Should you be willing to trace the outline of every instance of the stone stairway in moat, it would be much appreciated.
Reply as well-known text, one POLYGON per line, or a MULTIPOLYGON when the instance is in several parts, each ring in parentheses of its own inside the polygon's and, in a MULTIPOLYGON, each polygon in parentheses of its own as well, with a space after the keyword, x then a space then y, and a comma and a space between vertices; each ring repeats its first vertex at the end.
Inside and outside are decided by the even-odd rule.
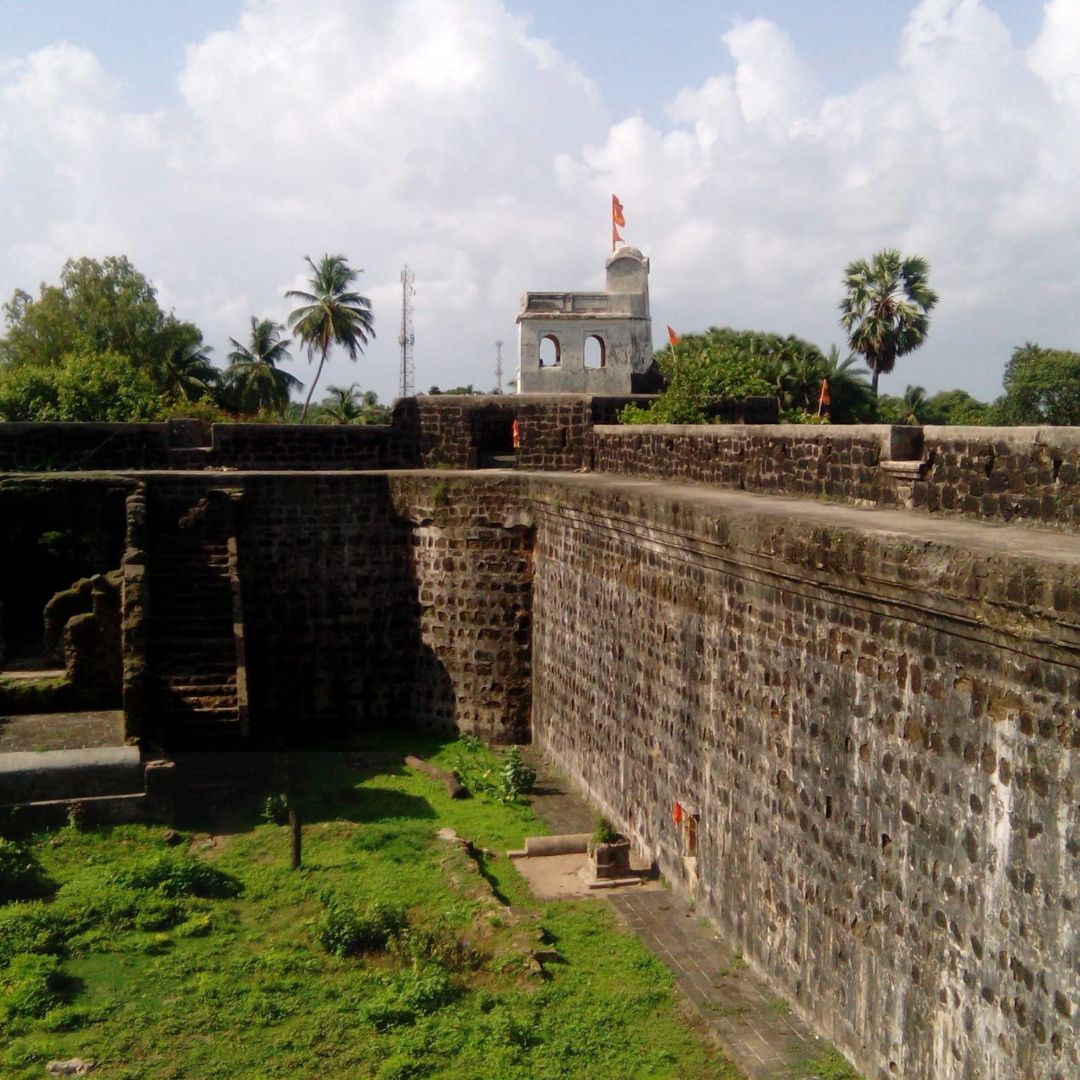
POLYGON ((235 530, 233 523, 235 493, 224 489, 183 496, 162 496, 149 507, 148 533, 150 557, 148 561, 149 621, 148 647, 151 722, 166 749, 231 750, 240 746, 247 720, 238 590, 235 581, 235 530))

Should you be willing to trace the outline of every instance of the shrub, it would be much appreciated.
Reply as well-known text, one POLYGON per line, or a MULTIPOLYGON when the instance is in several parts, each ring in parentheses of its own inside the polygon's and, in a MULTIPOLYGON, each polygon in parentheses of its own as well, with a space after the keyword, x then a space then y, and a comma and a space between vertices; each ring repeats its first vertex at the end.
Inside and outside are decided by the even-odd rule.
POLYGON ((23 903, 14 903, 0 908, 0 965, 6 964, 19 954, 39 954, 58 952, 64 945, 64 928, 62 915, 51 906, 38 901, 23 903))
POLYGON ((434 964, 453 971, 462 971, 477 968, 481 959, 477 951, 458 935, 450 924, 442 918, 428 926, 406 926, 390 943, 390 951, 400 959, 417 966, 434 964))
POLYGON ((59 961, 53 956, 27 954, 14 957, 7 967, 0 970, 0 1017, 42 1017, 51 1009, 61 1004, 59 961))
POLYGON ((394 1027, 414 1024, 418 1017, 430 1015, 454 1000, 458 993, 446 972, 434 965, 419 969, 409 969, 399 973, 384 983, 384 988, 370 999, 362 1010, 363 1017, 378 1030, 384 1032, 394 1027))
POLYGON ((242 891, 242 883, 232 876, 207 863, 187 855, 173 852, 163 852, 129 869, 120 872, 113 877, 113 882, 135 888, 146 889, 155 888, 167 897, 194 897, 225 899, 237 897, 242 891))
POLYGON ((28 900, 45 895, 51 891, 52 885, 44 875, 34 857, 17 843, 0 838, 0 904, 13 900, 28 900))
POLYGON ((397 937, 407 925, 407 919, 403 908, 376 903, 369 904, 360 909, 344 901, 331 899, 314 926, 314 936, 321 947, 333 955, 342 957, 385 949, 391 939, 397 937))
POLYGON ((520 747, 514 746, 510 751, 502 771, 502 783, 504 796, 510 798, 517 798, 531 790, 536 778, 536 771, 522 760, 520 747))
POLYGON ((267 796, 264 805, 262 817, 266 823, 280 826, 288 823, 289 817, 289 809, 288 800, 285 794, 278 793, 267 796))
POLYGON ((596 843, 603 844, 615 843, 621 840, 622 836, 606 818, 601 817, 597 819, 596 828, 593 835, 593 839, 596 843))

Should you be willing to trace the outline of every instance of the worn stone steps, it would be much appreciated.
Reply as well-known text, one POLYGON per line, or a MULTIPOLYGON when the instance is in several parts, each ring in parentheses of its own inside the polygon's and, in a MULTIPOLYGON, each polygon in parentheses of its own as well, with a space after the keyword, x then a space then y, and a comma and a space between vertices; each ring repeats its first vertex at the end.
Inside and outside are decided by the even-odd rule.
POLYGON ((149 547, 153 557, 149 560, 150 623, 147 643, 152 666, 151 691, 155 710, 170 745, 198 746, 205 737, 213 747, 225 747, 239 738, 240 718, 233 594, 229 576, 228 532, 231 520, 201 496, 165 499, 154 508, 149 547))

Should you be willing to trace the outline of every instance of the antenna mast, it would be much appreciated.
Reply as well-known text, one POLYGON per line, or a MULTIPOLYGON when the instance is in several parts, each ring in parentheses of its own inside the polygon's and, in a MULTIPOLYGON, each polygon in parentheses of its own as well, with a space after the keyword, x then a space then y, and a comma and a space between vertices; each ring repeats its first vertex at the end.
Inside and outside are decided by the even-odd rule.
POLYGON ((401 351, 401 360, 399 394, 401 398, 411 397, 415 395, 413 349, 415 338, 413 320, 414 273, 406 265, 401 272, 402 299, 401 327, 398 339, 401 351))
POLYGON ((494 344, 496 348, 495 374, 496 380, 496 393, 502 394, 502 375, 503 371, 502 364, 502 348, 503 344, 502 340, 496 340, 494 344))

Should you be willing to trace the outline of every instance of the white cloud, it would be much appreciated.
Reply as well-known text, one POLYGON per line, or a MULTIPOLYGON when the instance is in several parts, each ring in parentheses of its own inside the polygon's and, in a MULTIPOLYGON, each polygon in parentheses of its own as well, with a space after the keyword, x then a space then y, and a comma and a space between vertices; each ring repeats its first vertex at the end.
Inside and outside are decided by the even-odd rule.
POLYGON ((1080 200, 1080 143, 1074 138, 1080 97, 1080 2, 1049 0, 1041 33, 1025 54, 985 0, 926 0, 913 8, 891 69, 841 95, 826 96, 784 30, 762 18, 735 25, 721 38, 714 74, 674 96, 663 124, 607 116, 598 87, 495 0, 251 0, 236 25, 189 48, 178 107, 164 113, 124 113, 116 82, 86 50, 61 44, 0 64, 0 293, 54 279, 66 257, 124 252, 159 285, 163 301, 201 325, 222 357, 252 314, 285 317, 284 290, 303 284, 303 255, 341 251, 365 271, 360 286, 374 301, 378 338, 358 365, 333 361, 325 382, 358 382, 389 397, 396 387, 399 272, 406 260, 417 274, 417 384, 492 383, 493 341, 500 337, 511 369, 517 299, 526 288, 580 287, 601 282, 610 193, 619 192, 628 213, 627 238, 652 256, 654 320, 688 330, 719 322, 802 333, 825 346, 841 339, 835 311, 844 264, 888 244, 925 254, 942 297, 927 346, 905 362, 885 387, 964 385, 986 397, 995 394, 1010 349, 1027 339, 1080 349, 1080 200))

